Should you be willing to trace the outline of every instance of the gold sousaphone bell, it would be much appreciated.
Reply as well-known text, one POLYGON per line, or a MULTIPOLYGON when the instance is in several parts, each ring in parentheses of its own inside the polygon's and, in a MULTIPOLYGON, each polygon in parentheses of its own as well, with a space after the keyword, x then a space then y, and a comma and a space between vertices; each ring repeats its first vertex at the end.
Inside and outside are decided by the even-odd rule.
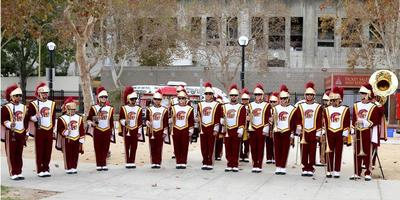
POLYGON ((378 70, 372 74, 369 80, 369 84, 372 86, 374 94, 378 97, 377 98, 378 102, 382 104, 382 105, 386 103, 387 97, 391 95, 397 90, 398 86, 398 79, 395 74, 391 71, 387 70, 378 70))

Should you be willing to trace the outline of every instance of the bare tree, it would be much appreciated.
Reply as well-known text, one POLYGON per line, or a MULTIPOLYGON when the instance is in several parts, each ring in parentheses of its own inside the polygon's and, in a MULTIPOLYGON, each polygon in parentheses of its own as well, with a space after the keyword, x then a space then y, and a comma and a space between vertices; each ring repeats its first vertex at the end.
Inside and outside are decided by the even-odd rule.
MULTIPOLYGON (((255 70, 262 71, 268 69, 266 64, 270 58, 268 51, 268 45, 283 45, 278 43, 272 43, 280 37, 269 37, 268 33, 282 34, 285 38, 285 18, 288 12, 285 5, 279 1, 272 0, 268 1, 244 1, 234 0, 229 2, 221 1, 209 1, 206 3, 199 1, 192 1, 188 3, 183 3, 182 5, 187 23, 186 28, 185 43, 196 61, 210 68, 215 75, 218 81, 227 89, 238 74, 241 64, 241 49, 238 44, 237 40, 240 35, 246 35, 250 40, 248 47, 246 47, 246 62, 252 65, 255 70), (206 31, 202 32, 202 27, 205 22, 206 31), (274 20, 274 23, 266 23, 270 20, 274 20), (245 28, 238 28, 241 26, 248 26, 245 28)), ((276 49, 271 46, 270 49, 276 49)))
POLYGON ((364 66, 370 69, 374 69, 378 66, 392 70, 399 69, 400 61, 400 0, 368 0, 362 1, 340 0, 328 0, 321 5, 321 10, 329 6, 334 7, 338 13, 344 12, 344 18, 340 19, 339 13, 335 16, 336 20, 340 20, 342 22, 337 29, 337 34, 340 34, 342 38, 341 45, 349 48, 348 60, 347 61, 349 68, 353 69, 356 66, 364 66))

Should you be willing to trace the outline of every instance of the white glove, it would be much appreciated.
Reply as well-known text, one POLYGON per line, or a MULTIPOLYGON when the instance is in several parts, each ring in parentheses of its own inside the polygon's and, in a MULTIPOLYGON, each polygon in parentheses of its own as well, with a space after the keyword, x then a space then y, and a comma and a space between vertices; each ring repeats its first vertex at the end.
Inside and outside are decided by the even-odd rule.
POLYGON ((275 126, 273 129, 274 134, 276 132, 278 132, 278 128, 275 126))
POLYGON ((142 135, 142 126, 139 126, 138 129, 138 134, 142 135))
POLYGON ((316 132, 316 137, 320 137, 322 133, 322 132, 323 131, 319 130, 317 131, 316 132))
POLYGON ((292 133, 291 132, 290 138, 294 138, 294 134, 292 133))
POLYGON ((243 129, 241 126, 239 129, 238 127, 237 134, 238 132, 238 136, 240 139, 243 135, 243 129))
POLYGON ((69 131, 67 130, 68 131, 64 131, 63 134, 64 136, 68 136, 69 135, 69 131))
POLYGON ((172 118, 169 118, 168 121, 169 124, 172 124, 173 121, 172 118))
POLYGON ((323 127, 321 134, 324 135, 326 134, 326 131, 323 127))
POLYGON ((31 121, 35 122, 39 121, 37 119, 37 116, 35 115, 30 117, 31 121))
POLYGON ((121 119, 120 122, 122 126, 125 126, 125 121, 126 123, 125 119, 121 119))
POLYGON ((163 132, 164 136, 168 134, 168 129, 166 128, 164 128, 163 132))
POLYGON ((349 130, 344 130, 342 134, 343 137, 347 137, 349 134, 349 130))
POLYGON ((349 129, 351 130, 350 134, 353 135, 355 134, 355 132, 354 128, 349 129))
POLYGON ((83 137, 79 139, 79 141, 82 145, 84 143, 85 139, 83 137))
POLYGON ((224 118, 221 118, 220 120, 220 124, 223 125, 225 125, 225 121, 224 118))
POLYGON ((296 134, 299 135, 301 134, 302 130, 302 126, 301 125, 297 125, 296 130, 296 134))
POLYGON ((192 136, 194 132, 194 128, 192 127, 190 128, 189 129, 189 136, 192 136))
POLYGON ((264 126, 263 130, 263 134, 266 135, 268 134, 270 129, 269 125, 265 125, 267 126, 264 126))
POLYGON ((366 128, 371 126, 372 125, 368 120, 364 119, 363 120, 363 128, 366 128))
POLYGON ((218 132, 219 130, 219 124, 215 124, 214 127, 213 131, 214 129, 214 132, 218 132))
POLYGON ((149 122, 147 119, 146 124, 146 126, 149 127, 151 126, 150 120, 149 122))
POLYGON ((11 121, 5 121, 4 124, 6 127, 6 128, 11 129, 11 121))
POLYGON ((88 120, 87 123, 88 125, 92 127, 94 125, 92 121, 88 120))

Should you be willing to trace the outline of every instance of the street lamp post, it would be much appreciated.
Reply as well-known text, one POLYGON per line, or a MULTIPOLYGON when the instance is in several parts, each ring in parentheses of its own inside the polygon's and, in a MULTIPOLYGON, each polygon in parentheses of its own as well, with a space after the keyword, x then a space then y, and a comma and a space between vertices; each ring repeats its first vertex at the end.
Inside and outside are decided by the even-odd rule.
POLYGON ((245 86, 245 48, 248 44, 249 40, 248 37, 244 36, 240 36, 242 37, 239 37, 238 42, 239 44, 242 48, 242 65, 240 77, 241 81, 241 88, 243 89, 245 86))
POLYGON ((49 97, 50 96, 52 100, 54 100, 53 87, 53 74, 54 64, 54 60, 56 45, 54 42, 50 42, 46 44, 49 51, 50 60, 50 64, 48 72, 49 72, 49 78, 48 83, 50 91, 49 97))

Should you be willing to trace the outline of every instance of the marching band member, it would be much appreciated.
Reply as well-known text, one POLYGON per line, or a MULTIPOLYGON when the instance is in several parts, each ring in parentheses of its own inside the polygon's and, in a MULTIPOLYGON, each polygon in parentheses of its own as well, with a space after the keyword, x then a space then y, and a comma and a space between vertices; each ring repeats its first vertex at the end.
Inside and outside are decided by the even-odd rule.
POLYGON ((253 92, 255 96, 255 101, 249 104, 249 125, 250 135, 250 143, 251 153, 253 162, 253 166, 252 173, 260 173, 262 170, 262 166, 264 154, 265 137, 269 134, 269 120, 271 113, 271 106, 267 103, 263 101, 264 90, 262 85, 258 83, 255 88, 253 92))
POLYGON ((224 127, 223 132, 226 133, 224 138, 227 163, 227 168, 224 170, 227 172, 231 171, 235 172, 239 172, 238 163, 239 159, 240 141, 243 135, 246 118, 246 111, 243 105, 238 103, 239 92, 236 84, 232 84, 229 91, 230 103, 225 104, 223 107, 223 116, 224 120, 223 121, 224 127))
POLYGON ((172 117, 173 133, 172 138, 173 136, 173 141, 174 151, 176 159, 176 169, 185 169, 187 165, 187 160, 190 138, 194 132, 194 118, 193 107, 189 106, 186 101, 188 97, 186 91, 184 90, 178 93, 178 101, 180 102, 172 107, 172 117))
POLYGON ((318 141, 321 134, 322 122, 322 112, 321 105, 315 102, 315 91, 313 82, 309 82, 304 86, 306 87, 305 94, 305 102, 298 104, 297 108, 300 115, 297 126, 296 133, 301 136, 302 140, 301 148, 302 166, 303 164, 302 172, 301 176, 313 176, 315 171, 314 167, 315 163, 317 141, 318 141))
POLYGON ((224 134, 222 132, 222 128, 223 128, 221 124, 222 124, 221 119, 222 121, 222 106, 224 103, 221 96, 218 95, 216 99, 216 101, 220 104, 221 108, 221 113, 219 119, 218 119, 220 123, 218 124, 220 124, 217 137, 216 136, 215 149, 215 159, 216 161, 220 161, 222 156, 223 146, 223 142, 224 134))
POLYGON ((109 150, 111 139, 113 136, 114 127, 113 118, 114 108, 107 104, 108 94, 104 87, 100 86, 96 91, 97 99, 97 104, 91 106, 87 120, 89 126, 93 127, 93 135, 92 133, 93 138, 94 146, 96 161, 96 171, 108 171, 108 169, 106 161, 109 150))
POLYGON ((274 149, 273 133, 273 129, 270 127, 273 127, 273 110, 272 108, 278 104, 279 98, 279 93, 277 92, 273 92, 269 97, 269 103, 271 107, 271 112, 269 120, 270 126, 269 132, 267 136, 266 137, 265 143, 266 147, 266 164, 275 164, 274 149))
POLYGON ((214 91, 212 87, 211 83, 207 82, 204 84, 205 90, 205 101, 198 104, 198 111, 197 111, 199 119, 199 125, 201 126, 200 131, 201 129, 200 136, 201 151, 203 158, 203 162, 202 170, 209 170, 213 169, 213 156, 216 136, 217 138, 220 126, 219 125, 221 117, 221 106, 218 102, 213 100, 214 91))
POLYGON ((51 158, 53 139, 53 132, 56 121, 55 102, 48 99, 49 87, 48 89, 47 85, 43 82, 36 86, 35 93, 36 99, 29 103, 28 110, 28 115, 31 121, 29 130, 31 134, 35 136, 35 146, 36 158, 37 172, 39 177, 47 177, 51 176, 50 172, 49 165, 51 158), (33 122, 36 125, 32 125, 33 122))
POLYGON ((15 84, 13 84, 6 89, 5 92, 6 100, 9 102, 1 107, 1 129, 2 141, 4 138, 8 167, 11 180, 23 180, 24 176, 22 175, 22 171, 23 161, 22 157, 24 145, 26 145, 27 133, 28 122, 29 118, 26 117, 27 111, 25 104, 20 103, 22 95, 22 89, 15 84))
POLYGON ((273 119, 274 127, 273 131, 274 141, 274 147, 276 163, 276 169, 275 174, 280 175, 286 175, 286 167, 289 150, 291 143, 293 144, 294 135, 293 133, 296 128, 296 124, 297 116, 296 109, 293 105, 289 104, 290 102, 290 96, 289 91, 286 85, 281 85, 279 96, 280 100, 280 104, 276 105, 273 109, 273 115, 274 113, 273 119))
POLYGON ((160 104, 163 97, 162 93, 159 88, 153 95, 153 105, 146 109, 146 120, 147 132, 149 139, 150 152, 151 160, 151 168, 156 169, 160 169, 161 167, 162 155, 163 143, 170 144, 168 129, 168 109, 160 104))
POLYGON ((366 84, 361 87, 359 92, 361 97, 361 101, 355 103, 353 109, 352 124, 354 128, 352 128, 352 134, 355 134, 354 143, 355 143, 354 164, 354 169, 355 174, 350 177, 350 180, 360 179, 361 174, 362 170, 361 164, 364 163, 366 167, 365 176, 365 180, 369 181, 372 179, 371 174, 371 147, 373 135, 378 133, 374 133, 374 129, 371 127, 380 123, 381 117, 379 110, 376 105, 371 102, 372 97, 373 99, 372 87, 370 84, 366 84))
POLYGON ((144 136, 142 130, 142 108, 135 104, 138 98, 137 94, 131 86, 127 86, 124 91, 124 99, 125 105, 120 108, 119 120, 122 127, 122 135, 124 139, 125 152, 126 162, 126 168, 136 168, 135 161, 137 146, 139 141, 144 142, 144 136))
POLYGON ((244 105, 246 109, 246 126, 244 130, 243 136, 241 140, 240 151, 240 161, 243 162, 249 162, 249 134, 248 130, 249 126, 249 119, 248 114, 250 99, 250 93, 246 87, 241 90, 242 96, 241 94, 242 105, 244 105))
POLYGON ((60 138, 61 142, 60 143, 61 149, 59 149, 63 152, 64 160, 64 164, 65 170, 67 174, 77 174, 77 167, 78 163, 79 153, 83 153, 82 145, 84 142, 85 135, 84 131, 83 120, 82 116, 76 114, 76 104, 73 98, 71 96, 65 100, 63 105, 63 109, 65 109, 65 114, 59 117, 57 123, 57 144, 60 138))
MULTIPOLYGON (((319 154, 319 161, 316 162, 316 166, 325 166, 326 164, 326 155, 325 157, 326 144, 325 137, 321 137, 319 141, 316 142, 318 142, 319 154)), ((329 92, 325 92, 322 98, 322 107, 321 107, 323 111, 322 115, 324 120, 324 113, 325 115, 324 109, 328 107, 330 103, 329 92)), ((325 125, 325 121, 323 120, 322 129, 322 134, 325 134, 326 132, 325 125)))
MULTIPOLYGON (((326 147, 327 171, 326 177, 331 178, 331 177, 338 178, 340 177, 340 173, 342 158, 343 144, 347 142, 347 138, 349 134, 350 124, 350 112, 348 107, 341 104, 343 97, 343 88, 334 87, 330 93, 329 97, 330 99, 330 105, 325 108, 323 112, 326 133, 327 135, 322 136, 322 138, 327 137, 325 141, 326 141, 328 146, 326 147)), ((325 148, 323 151, 325 152, 325 148)))

